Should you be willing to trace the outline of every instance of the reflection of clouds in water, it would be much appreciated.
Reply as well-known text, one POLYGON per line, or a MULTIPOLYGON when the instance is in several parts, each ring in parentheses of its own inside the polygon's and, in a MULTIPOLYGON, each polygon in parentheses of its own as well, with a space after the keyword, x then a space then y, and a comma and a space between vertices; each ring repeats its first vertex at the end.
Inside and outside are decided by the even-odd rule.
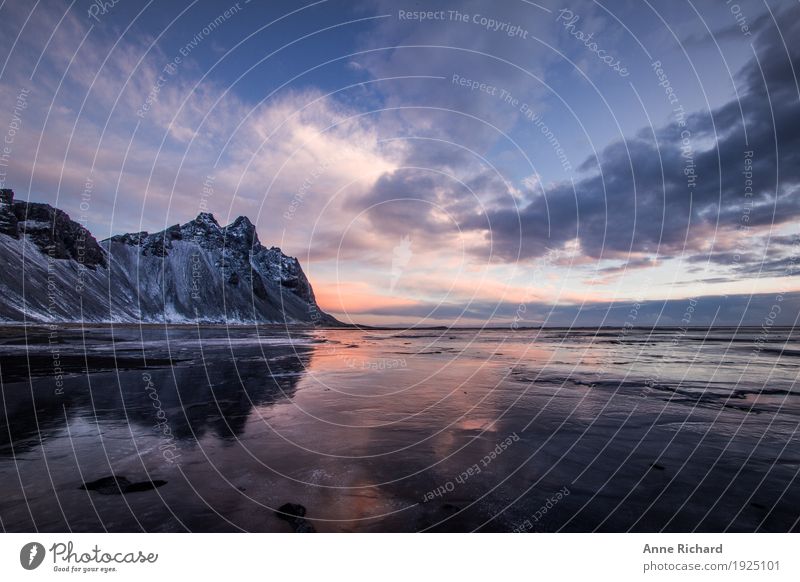
MULTIPOLYGON (((757 504, 781 508, 768 516, 767 529, 782 530, 796 517, 800 491, 791 486, 795 466, 782 450, 797 443, 792 435, 798 408, 792 386, 794 370, 779 353, 766 352, 750 363, 717 370, 722 352, 751 348, 753 334, 716 332, 704 342, 702 334, 687 334, 678 349, 669 350, 671 333, 633 330, 619 343, 613 331, 505 330, 479 332, 460 330, 414 333, 345 330, 301 332, 316 341, 312 345, 278 346, 234 341, 231 349, 214 346, 192 360, 147 370, 181 451, 180 467, 170 466, 161 455, 153 408, 138 369, 114 371, 95 369, 90 390, 83 375, 68 376, 63 397, 54 396, 50 377, 34 378, 35 418, 28 388, 17 383, 4 386, 8 409, 13 443, 3 442, 0 467, 7 493, 0 506, 7 529, 30 529, 33 518, 42 531, 99 527, 78 484, 115 473, 142 482, 142 473, 168 482, 155 491, 124 496, 133 509, 122 512, 103 496, 90 498, 105 508, 102 523, 111 529, 135 528, 139 519, 146 530, 223 530, 284 531, 288 525, 274 516, 274 509, 290 502, 304 506, 317 531, 509 530, 530 517, 552 492, 569 485, 570 496, 548 513, 544 529, 586 531, 606 519, 614 531, 627 529, 652 502, 657 509, 648 526, 667 515, 689 530, 710 503, 692 498, 685 512, 674 512, 700 482, 710 493, 702 499, 720 500, 707 519, 722 524, 740 509, 736 500, 753 492, 763 472, 736 472, 746 454, 757 449, 760 462, 772 463, 767 484, 756 491, 757 504), (409 352, 405 370, 353 370, 341 355, 368 360, 393 357, 399 351, 409 352), (482 469, 456 487, 420 505, 424 494, 454 480, 475 463, 482 469), (663 384, 642 399, 641 386, 657 364, 663 384), (515 433, 520 439, 493 456, 499 442, 515 433), (686 463, 711 468, 710 476, 680 467, 686 463), (724 448, 734 462, 713 464, 714 457, 724 448), (609 501, 622 502, 625 510, 608 516, 609 501), (774 418, 764 439, 766 414, 774 418), (769 390, 758 387, 769 377, 769 390)), ((148 361, 169 359, 169 352, 151 337, 148 361)), ((738 519, 744 529, 763 517, 744 511, 738 519)), ((775 330, 775 341, 798 343, 786 330, 775 330)), ((176 346, 193 330, 175 332, 176 346)))

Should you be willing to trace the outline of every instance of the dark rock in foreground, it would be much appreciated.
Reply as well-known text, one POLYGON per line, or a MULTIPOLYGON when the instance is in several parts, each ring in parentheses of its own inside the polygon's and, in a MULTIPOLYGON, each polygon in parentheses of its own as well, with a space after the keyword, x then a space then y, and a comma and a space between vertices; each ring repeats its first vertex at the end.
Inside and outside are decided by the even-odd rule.
POLYGON ((159 480, 132 482, 124 476, 115 476, 113 475, 85 483, 79 487, 79 489, 91 491, 105 495, 121 495, 152 490, 167 484, 167 481, 159 480))
POLYGON ((316 531, 311 523, 304 519, 306 512, 306 508, 299 504, 287 503, 280 506, 275 513, 277 517, 289 523, 297 533, 315 533, 316 531))

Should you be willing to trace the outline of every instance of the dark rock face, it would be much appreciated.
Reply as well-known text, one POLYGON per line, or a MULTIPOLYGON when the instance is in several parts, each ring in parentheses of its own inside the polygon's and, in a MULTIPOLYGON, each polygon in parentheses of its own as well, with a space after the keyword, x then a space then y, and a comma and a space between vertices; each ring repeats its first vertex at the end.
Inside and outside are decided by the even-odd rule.
POLYGON ((167 484, 165 480, 153 480, 136 482, 132 482, 124 476, 118 476, 112 475, 82 484, 79 489, 95 492, 104 495, 121 495, 152 490, 167 484))
POLYGON ((212 214, 204 213, 182 225, 175 224, 158 233, 139 232, 117 235, 98 243, 88 231, 62 211, 45 204, 14 202, 14 192, 3 189, 0 193, 0 273, 4 285, 8 290, 6 300, 0 303, 0 320, 21 321, 152 322, 269 323, 341 325, 317 306, 312 288, 297 259, 285 255, 278 247, 266 248, 260 242, 254 224, 245 216, 222 228, 212 214))
POLYGON ((15 202, 13 190, 3 189, 0 193, 0 233, 18 239, 22 236, 27 236, 42 252, 54 259, 73 260, 90 269, 106 265, 105 253, 91 233, 79 224, 71 220, 66 213, 47 204, 20 202, 15 202))
POLYGON ((183 225, 174 225, 161 232, 150 234, 143 232, 115 236, 102 242, 117 243, 139 247, 143 256, 167 257, 174 248, 174 241, 194 243, 204 250, 216 254, 213 265, 220 270, 228 285, 237 286, 243 281, 256 297, 266 300, 269 295, 263 280, 277 284, 282 289, 310 304, 316 304, 313 290, 297 259, 286 255, 277 247, 266 248, 261 244, 254 225, 247 217, 241 216, 228 226, 221 227, 212 213, 200 213, 197 218, 183 225))
POLYGON ((129 233, 118 235, 113 236, 108 240, 112 242, 120 243, 132 246, 140 246, 149 234, 145 231, 142 231, 137 233, 129 233))
POLYGON ((10 236, 14 238, 19 238, 17 220, 16 216, 13 209, 14 199, 14 192, 9 189, 2 189, 0 192, 0 233, 10 236))
POLYGON ((106 266, 105 254, 96 240, 89 231, 70 219, 66 213, 47 204, 18 202, 13 205, 18 223, 19 235, 27 235, 37 246, 41 251, 56 259, 73 259, 84 266, 92 269, 98 266, 106 266))
POLYGON ((273 247, 266 249, 262 247, 258 252, 254 253, 253 261, 266 271, 273 280, 280 282, 281 286, 310 303, 315 303, 314 293, 309 282, 296 258, 285 256, 279 247, 273 247))

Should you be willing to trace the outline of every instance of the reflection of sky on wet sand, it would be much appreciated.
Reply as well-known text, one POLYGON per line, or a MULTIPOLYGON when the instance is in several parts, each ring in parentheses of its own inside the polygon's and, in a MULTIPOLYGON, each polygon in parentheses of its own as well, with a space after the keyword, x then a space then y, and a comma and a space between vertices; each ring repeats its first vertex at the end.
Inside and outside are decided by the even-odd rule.
MULTIPOLYGON (((689 337, 675 345, 669 332, 631 334, 622 343, 614 332, 486 331, 365 332, 352 330, 299 332, 291 344, 274 332, 263 342, 253 330, 232 332, 206 332, 201 353, 190 329, 171 333, 169 345, 155 333, 145 341, 147 357, 176 363, 147 368, 173 436, 176 462, 168 462, 141 370, 134 362, 137 338, 124 331, 118 357, 130 363, 116 371, 100 366, 68 377, 63 395, 55 395, 49 376, 34 377, 30 387, 5 373, 16 357, 4 351, 4 426, 0 427, 1 519, 8 530, 111 530, 289 531, 289 525, 273 516, 273 509, 287 502, 303 504, 318 531, 512 530, 557 491, 567 486, 571 494, 536 524, 535 530, 719 529, 789 529, 798 514, 797 460, 788 453, 796 447, 797 408, 792 357, 764 354, 748 359, 748 337, 689 337), (80 484, 114 473, 137 481, 149 477, 169 481, 158 490, 121 496, 102 496, 77 489, 80 484), (498 444, 513 435, 520 438, 497 453, 498 444)), ((107 346, 109 339, 99 332, 89 340, 107 346)), ((797 340, 783 335, 784 347, 796 348, 797 340)), ((83 348, 66 340, 64 350, 83 348)))

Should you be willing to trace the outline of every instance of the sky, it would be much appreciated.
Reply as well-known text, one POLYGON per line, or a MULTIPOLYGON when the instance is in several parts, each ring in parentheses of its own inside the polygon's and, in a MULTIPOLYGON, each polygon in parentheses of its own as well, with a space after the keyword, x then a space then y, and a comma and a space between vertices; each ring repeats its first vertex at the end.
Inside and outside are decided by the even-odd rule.
POLYGON ((373 325, 794 325, 800 311, 800 238, 800 5, 793 1, 527 1, 215 1, 47 1, 0 3, 0 131, 3 135, 0 181, 21 199, 52 203, 89 228, 99 240, 123 232, 156 232, 209 210, 224 225, 245 214, 256 224, 261 241, 300 259, 322 308, 344 321, 373 325))

